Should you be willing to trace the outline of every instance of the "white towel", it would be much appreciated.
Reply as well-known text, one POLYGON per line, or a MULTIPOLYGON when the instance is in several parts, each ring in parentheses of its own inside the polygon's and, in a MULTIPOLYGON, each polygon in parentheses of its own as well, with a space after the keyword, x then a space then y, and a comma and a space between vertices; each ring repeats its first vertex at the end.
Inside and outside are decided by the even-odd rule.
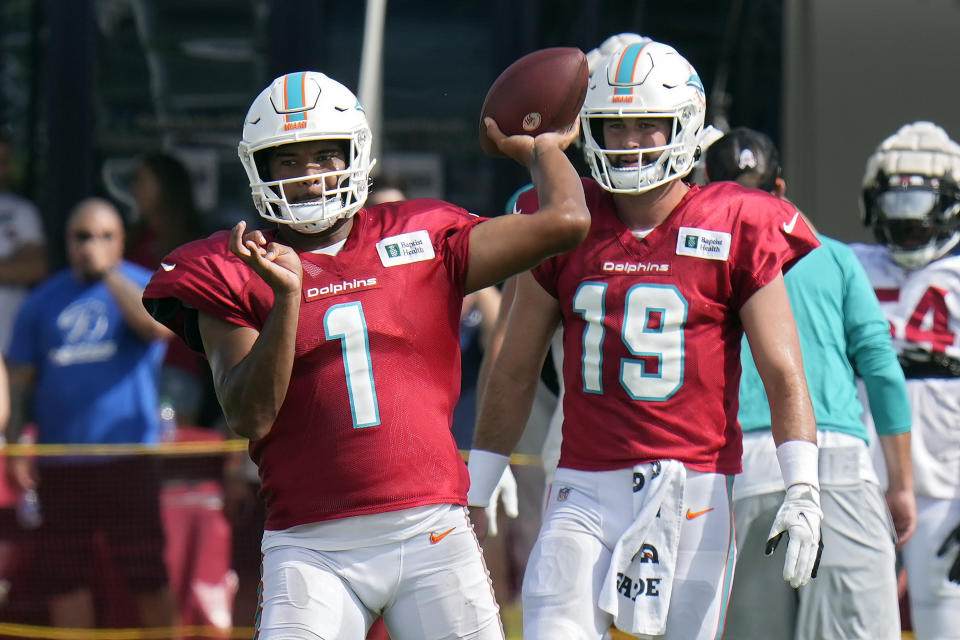
POLYGON ((633 511, 635 519, 616 543, 611 558, 610 566, 599 596, 599 608, 612 614, 616 628, 631 634, 662 635, 665 631, 677 559, 686 471, 682 463, 672 460, 640 465, 634 468, 635 476, 637 472, 643 473, 644 479, 642 487, 634 493, 633 511), (658 464, 661 470, 657 476, 652 473, 658 464))

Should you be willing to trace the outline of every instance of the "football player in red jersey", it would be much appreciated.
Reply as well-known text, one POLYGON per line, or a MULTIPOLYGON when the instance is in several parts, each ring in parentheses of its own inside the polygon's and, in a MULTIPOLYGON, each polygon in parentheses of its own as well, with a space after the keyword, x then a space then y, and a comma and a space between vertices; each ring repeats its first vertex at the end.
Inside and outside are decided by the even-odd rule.
POLYGON ((279 224, 270 231, 248 231, 244 224, 179 248, 164 259, 143 296, 149 310, 209 357, 217 393, 229 427, 251 440, 249 452, 259 469, 268 515, 263 538, 262 610, 257 622, 259 638, 363 638, 374 618, 381 613, 393 640, 456 638, 503 639, 498 610, 465 508, 468 475, 449 428, 459 386, 459 318, 463 295, 490 285, 579 244, 591 224, 579 177, 563 152, 579 129, 536 136, 503 136, 491 119, 487 129, 504 154, 527 166, 544 199, 537 215, 483 219, 439 200, 411 200, 364 208, 371 165, 371 133, 358 99, 342 85, 318 72, 299 72, 277 78, 254 101, 245 120, 239 151, 260 216, 279 224))
MULTIPOLYGON (((519 278, 505 339, 484 393, 469 461, 471 480, 468 505, 485 506, 522 428, 549 341, 559 322, 563 328, 564 422, 561 455, 539 537, 527 565, 522 594, 525 638, 604 638, 611 624, 634 635, 713 639, 720 634, 735 556, 730 489, 740 466, 742 436, 737 420, 740 339, 746 331, 773 407, 773 427, 787 491, 766 546, 774 548, 784 532, 788 537, 784 578, 797 588, 810 580, 818 555, 820 520, 816 428, 805 383, 798 340, 781 273, 819 243, 791 205, 767 194, 725 182, 701 188, 682 182, 696 161, 705 110, 704 90, 693 67, 672 48, 659 42, 628 42, 594 70, 581 116, 585 154, 594 179, 583 179, 593 224, 586 240, 571 252, 551 258, 519 278)), ((537 192, 528 190, 517 202, 521 212, 537 209, 537 192)), ((486 531, 482 509, 470 509, 479 532, 486 531)))

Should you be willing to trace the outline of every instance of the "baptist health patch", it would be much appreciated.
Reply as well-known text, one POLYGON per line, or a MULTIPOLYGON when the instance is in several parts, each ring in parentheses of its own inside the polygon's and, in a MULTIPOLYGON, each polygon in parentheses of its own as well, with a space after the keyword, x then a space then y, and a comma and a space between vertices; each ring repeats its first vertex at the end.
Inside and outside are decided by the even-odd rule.
POLYGON ((382 239, 377 243, 376 247, 384 267, 388 267, 433 259, 435 254, 429 234, 426 230, 420 230, 382 239))
POLYGON ((686 227, 680 227, 677 241, 676 254, 715 260, 728 260, 731 244, 731 233, 725 232, 686 227))

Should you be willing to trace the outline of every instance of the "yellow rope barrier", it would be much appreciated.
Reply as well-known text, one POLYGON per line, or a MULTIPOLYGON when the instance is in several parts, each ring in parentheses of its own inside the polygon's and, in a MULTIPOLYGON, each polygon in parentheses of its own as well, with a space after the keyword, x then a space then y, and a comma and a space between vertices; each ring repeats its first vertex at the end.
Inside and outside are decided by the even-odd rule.
POLYGON ((199 625, 174 627, 97 629, 49 627, 45 626, 5 623, 0 623, 0 637, 33 638, 47 640, 159 640, 186 637, 225 638, 253 638, 255 630, 251 627, 235 627, 231 629, 223 629, 207 625, 203 626, 199 625))
POLYGON ((76 455, 110 456, 123 455, 191 455, 226 452, 247 451, 248 440, 231 439, 222 441, 192 441, 149 444, 131 443, 105 444, 7 444, 0 452, 8 456, 53 456, 76 455))
MULTIPOLYGON (((8 444, 0 450, 0 456, 58 456, 77 455, 100 456, 135 455, 151 455, 178 456, 247 451, 249 441, 239 439, 230 439, 222 441, 194 441, 145 444, 124 443, 116 444, 8 444)), ((520 466, 535 466, 541 463, 540 455, 513 453, 510 458, 510 464, 520 466)), ((465 450, 459 451, 465 461, 469 452, 465 450)))

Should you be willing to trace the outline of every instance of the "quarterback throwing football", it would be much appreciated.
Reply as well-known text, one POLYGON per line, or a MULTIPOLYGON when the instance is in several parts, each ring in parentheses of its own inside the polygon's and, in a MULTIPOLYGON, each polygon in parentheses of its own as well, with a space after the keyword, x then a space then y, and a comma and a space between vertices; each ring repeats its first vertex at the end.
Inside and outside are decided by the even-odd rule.
POLYGON ((351 91, 319 72, 301 72, 278 77, 254 101, 245 120, 239 151, 259 214, 278 226, 268 231, 247 231, 243 223, 167 255, 144 294, 151 313, 207 354, 227 424, 250 441, 250 455, 258 466, 268 515, 263 540, 262 612, 258 620, 259 638, 337 638, 361 640, 377 615, 382 615, 393 640, 456 638, 502 639, 503 633, 488 576, 465 510, 468 475, 449 428, 460 385, 459 316, 463 297, 575 246, 586 234, 590 221, 579 178, 563 152, 577 132, 504 137, 491 120, 487 130, 503 153, 528 167, 544 204, 536 215, 483 219, 439 200, 412 200, 364 208, 371 166, 371 133, 361 106, 351 91))

